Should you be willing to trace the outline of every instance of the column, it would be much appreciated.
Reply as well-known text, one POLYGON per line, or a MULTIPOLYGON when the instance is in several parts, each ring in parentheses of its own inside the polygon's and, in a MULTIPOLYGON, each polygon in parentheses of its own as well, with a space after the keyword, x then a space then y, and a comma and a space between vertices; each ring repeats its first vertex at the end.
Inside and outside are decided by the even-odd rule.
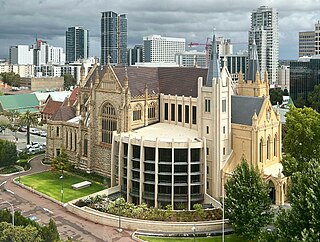
POLYGON ((157 208, 158 206, 158 182, 159 184, 158 177, 159 170, 158 166, 159 160, 158 156, 159 152, 159 140, 157 136, 156 140, 155 151, 155 195, 154 200, 155 198, 155 203, 154 207, 157 208))

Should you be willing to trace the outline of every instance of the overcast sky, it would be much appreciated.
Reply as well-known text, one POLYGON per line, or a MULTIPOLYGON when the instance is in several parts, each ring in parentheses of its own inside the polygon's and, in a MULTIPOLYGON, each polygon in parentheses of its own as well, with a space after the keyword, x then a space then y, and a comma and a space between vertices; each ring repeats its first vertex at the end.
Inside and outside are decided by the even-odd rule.
MULTIPOLYGON (((39 39, 47 40, 53 46, 65 47, 65 32, 69 26, 82 26, 90 31, 90 55, 100 56, 100 25, 101 11, 114 11, 118 13, 126 13, 128 20, 128 47, 143 43, 143 36, 154 34, 159 34, 171 37, 185 37, 187 42, 196 42, 205 43, 207 37, 211 36, 213 27, 215 27, 217 35, 231 38, 232 42, 240 43, 247 42, 251 11, 262 5, 277 8, 279 15, 279 23, 280 59, 296 59, 298 55, 298 31, 314 30, 314 25, 320 18, 320 0, 209 0, 97 0, 93 1, 87 0, 0 0, 0 57, 7 57, 9 46, 20 44, 34 44, 36 33, 39 39)), ((245 45, 237 44, 235 48, 246 49, 245 45)))

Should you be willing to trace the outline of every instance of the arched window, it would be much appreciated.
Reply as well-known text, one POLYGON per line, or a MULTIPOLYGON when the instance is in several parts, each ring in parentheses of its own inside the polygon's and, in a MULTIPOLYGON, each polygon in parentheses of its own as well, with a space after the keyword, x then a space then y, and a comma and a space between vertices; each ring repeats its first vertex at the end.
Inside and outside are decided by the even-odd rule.
POLYGON ((263 140, 261 137, 259 145, 259 162, 263 162, 263 140))
POLYGON ((277 134, 275 134, 274 141, 274 156, 277 156, 277 134))
POLYGON ((148 107, 148 118, 151 119, 156 117, 156 111, 155 113, 156 107, 156 106, 154 102, 153 102, 149 104, 148 107))
POLYGON ((140 104, 138 104, 134 107, 133 114, 133 121, 141 120, 142 113, 142 109, 140 104))
POLYGON ((102 142, 105 143, 111 144, 112 142, 112 132, 115 130, 117 130, 117 117, 115 109, 110 103, 106 103, 102 108, 101 112, 102 136, 102 142))
POLYGON ((69 136, 68 131, 66 128, 65 139, 66 139, 65 142, 66 144, 65 145, 67 150, 69 145, 68 142, 68 137, 69 139, 68 134, 69 136))
POLYGON ((270 157, 271 151, 270 153, 271 145, 271 140, 270 136, 268 136, 267 143, 267 159, 270 159, 270 157))

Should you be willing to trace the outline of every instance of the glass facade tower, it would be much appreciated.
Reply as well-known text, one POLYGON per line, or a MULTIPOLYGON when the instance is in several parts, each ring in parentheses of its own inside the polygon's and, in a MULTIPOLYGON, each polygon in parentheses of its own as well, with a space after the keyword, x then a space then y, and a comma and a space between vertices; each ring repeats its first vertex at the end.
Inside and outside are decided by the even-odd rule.
POLYGON ((67 31, 66 32, 66 61, 69 62, 73 62, 78 60, 79 59, 87 59, 89 56, 89 31, 84 29, 81 27, 69 27, 67 31))
POLYGON ((108 63, 108 58, 110 55, 110 63, 116 65, 123 65, 127 64, 127 18, 126 14, 118 14, 111 11, 102 12, 101 23, 101 65, 103 66, 108 63))

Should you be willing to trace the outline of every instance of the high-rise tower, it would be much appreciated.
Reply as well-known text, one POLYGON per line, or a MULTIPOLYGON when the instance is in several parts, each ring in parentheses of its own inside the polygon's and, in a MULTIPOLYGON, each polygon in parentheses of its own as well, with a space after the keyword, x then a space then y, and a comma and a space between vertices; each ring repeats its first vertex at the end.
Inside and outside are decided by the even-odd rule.
POLYGON ((81 27, 69 27, 67 31, 66 32, 66 61, 69 62, 73 62, 78 60, 79 59, 87 59, 89 56, 89 31, 81 27))
POLYGON ((126 14, 118 14, 111 11, 102 12, 101 23, 101 65, 107 65, 109 56, 110 56, 110 64, 122 65, 127 64, 127 18, 126 14))
POLYGON ((276 83, 277 79, 277 73, 279 58, 279 36, 278 17, 278 13, 275 8, 270 8, 266 6, 262 6, 257 9, 253 10, 251 16, 251 28, 249 32, 249 49, 253 48, 252 47, 253 41, 254 38, 256 43, 260 68, 260 72, 263 76, 267 70, 270 83, 276 83))

